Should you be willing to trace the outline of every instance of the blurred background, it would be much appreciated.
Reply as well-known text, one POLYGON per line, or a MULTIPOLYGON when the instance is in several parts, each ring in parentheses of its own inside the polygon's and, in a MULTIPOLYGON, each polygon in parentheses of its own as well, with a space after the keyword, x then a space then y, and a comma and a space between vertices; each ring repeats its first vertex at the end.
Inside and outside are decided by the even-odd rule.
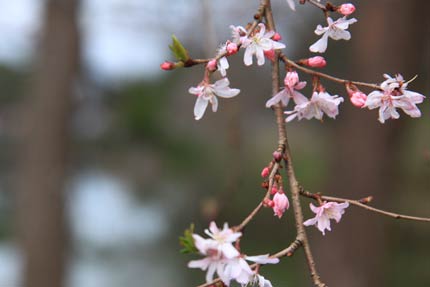
MULTIPOLYGON (((269 66, 244 68, 241 52, 230 60, 229 78, 232 87, 242 89, 239 97, 221 101, 216 115, 209 110, 198 123, 193 117, 194 96, 188 93, 188 87, 197 85, 203 77, 203 67, 163 72, 158 64, 173 59, 168 48, 174 33, 196 58, 213 56, 218 45, 230 37, 229 25, 245 25, 256 11, 259 1, 183 0, 45 0, 0 0, 0 248, 0 287, 41 287, 194 286, 204 282, 204 272, 187 269, 186 264, 196 256, 179 254, 178 236, 193 222, 200 234, 213 218, 219 223, 237 224, 251 211, 262 197, 260 171, 270 160, 277 141, 273 113, 263 105, 271 94, 269 66)), ((420 106, 423 116, 413 120, 401 113, 401 119, 380 124, 377 120, 377 111, 359 110, 345 100, 337 120, 293 122, 287 126, 298 179, 308 190, 347 198, 375 197, 373 206, 418 216, 430 216, 430 107, 428 99, 420 106)), ((340 223, 324 236, 314 228, 308 228, 319 271, 329 286, 430 286, 429 224, 394 220, 351 207, 340 223)), ((355 16, 360 21, 349 28, 353 36, 350 41, 329 41, 326 72, 350 79, 382 83, 382 74, 402 73, 406 80, 419 75, 409 86, 411 90, 430 96, 430 30, 428 1, 364 0, 356 4, 355 16)), ((293 59, 309 57, 308 47, 319 38, 312 32, 317 24, 324 23, 323 15, 313 7, 300 5, 294 13, 283 0, 272 0, 278 29, 287 47, 284 52, 293 59)), ((280 221, 266 208, 249 226, 241 243, 243 251, 252 255, 279 251, 295 238, 293 214, 290 210, 280 221)), ((273 286, 311 286, 301 250, 292 257, 284 260, 280 264, 262 269, 262 274, 271 279, 273 286)), ((324 81, 331 94, 346 95, 344 88, 324 81)), ((313 216, 306 207, 310 201, 303 199, 307 219, 313 216)), ((312 81, 305 74, 302 79, 312 81)))

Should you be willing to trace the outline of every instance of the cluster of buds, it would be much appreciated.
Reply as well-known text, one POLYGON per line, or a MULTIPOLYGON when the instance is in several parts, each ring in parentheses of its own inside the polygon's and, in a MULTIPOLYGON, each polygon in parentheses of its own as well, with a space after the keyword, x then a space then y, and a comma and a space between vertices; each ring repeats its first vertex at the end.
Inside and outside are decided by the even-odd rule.
POLYGON ((289 207, 289 201, 283 189, 282 177, 279 173, 280 165, 279 165, 272 178, 270 174, 274 167, 274 162, 278 163, 282 160, 283 156, 282 152, 276 150, 273 154, 273 159, 268 166, 264 167, 260 175, 266 180, 262 183, 262 187, 266 190, 270 189, 268 196, 263 199, 263 205, 266 207, 272 208, 276 217, 281 218, 282 216, 289 207))

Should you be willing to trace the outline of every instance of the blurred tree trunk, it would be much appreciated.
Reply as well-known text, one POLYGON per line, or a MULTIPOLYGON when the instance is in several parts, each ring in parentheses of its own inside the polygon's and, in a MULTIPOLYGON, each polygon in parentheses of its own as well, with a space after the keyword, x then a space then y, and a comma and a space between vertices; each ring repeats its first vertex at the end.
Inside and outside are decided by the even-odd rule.
POLYGON ((79 57, 79 48, 76 16, 78 1, 70 0, 48 0, 46 4, 42 36, 33 73, 33 77, 27 97, 24 101, 20 118, 20 137, 16 178, 18 231, 25 261, 22 287, 63 287, 65 270, 67 238, 64 210, 64 186, 66 174, 66 162, 69 139, 69 125, 71 110, 71 99, 78 69, 79 57))
MULTIPOLYGON (((401 112, 401 121, 388 120, 383 126, 377 122, 377 111, 360 110, 352 107, 346 100, 342 108, 344 112, 341 118, 340 127, 335 133, 333 147, 338 156, 333 158, 330 183, 325 193, 348 198, 358 198, 370 195, 375 197, 374 205, 393 210, 389 203, 391 198, 395 192, 402 192, 395 188, 399 178, 398 158, 399 140, 407 124, 407 116, 401 112)), ((342 64, 347 65, 350 78, 373 82, 383 82, 382 73, 402 73, 407 80, 421 71, 423 64, 422 59, 426 52, 426 37, 428 37, 428 26, 414 19, 425 19, 425 14, 430 8, 430 2, 417 0, 413 1, 360 1, 358 9, 359 22, 353 26, 352 52, 350 58, 342 64)), ((351 207, 341 224, 334 226, 334 233, 318 244, 317 255, 322 275, 329 285, 355 287, 370 286, 386 286, 387 269, 383 268, 389 262, 384 262, 386 251, 385 241, 390 238, 384 227, 385 218, 351 207)), ((419 90, 419 80, 414 83, 414 90, 419 90)))

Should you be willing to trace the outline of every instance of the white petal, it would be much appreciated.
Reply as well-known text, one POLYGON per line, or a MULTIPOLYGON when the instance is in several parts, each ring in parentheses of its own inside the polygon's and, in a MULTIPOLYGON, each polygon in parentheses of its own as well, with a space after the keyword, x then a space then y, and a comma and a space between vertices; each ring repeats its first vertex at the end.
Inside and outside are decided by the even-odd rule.
POLYGON ((349 40, 351 39, 351 35, 349 31, 342 30, 336 29, 338 30, 330 30, 329 34, 330 38, 334 39, 335 40, 341 40, 341 39, 345 40, 349 40))
POLYGON ((287 2, 290 8, 294 11, 296 11, 295 6, 294 0, 287 0, 287 2))
POLYGON ((224 88, 216 89, 215 92, 218 96, 225 98, 230 98, 235 96, 239 94, 240 92, 240 90, 238 89, 233 88, 233 89, 226 87, 228 88, 224 88))
POLYGON ((262 48, 258 48, 257 47, 256 52, 257 63, 259 66, 264 65, 265 61, 265 59, 264 52, 262 48))
POLYGON ((328 42, 328 36, 326 32, 319 40, 309 47, 309 50, 312 52, 317 53, 315 52, 323 53, 326 51, 328 42))
POLYGON ((208 283, 213 281, 213 277, 215 272, 217 268, 217 264, 211 264, 211 266, 210 264, 207 272, 206 275, 206 282, 208 283))
POLYGON ((246 49, 244 55, 244 63, 247 67, 248 66, 252 65, 253 61, 253 59, 252 57, 254 53, 255 47, 254 49, 254 45, 249 45, 246 49))
POLYGON ((203 116, 207 107, 208 103, 208 100, 204 99, 203 97, 199 96, 196 101, 194 108, 194 115, 196 120, 200 120, 203 116))
POLYGON ((197 260, 193 260, 188 263, 188 267, 191 268, 200 268, 202 270, 206 270, 211 262, 212 261, 208 258, 204 258, 204 259, 197 260))
POLYGON ((252 256, 246 256, 246 260, 252 261, 259 264, 275 264, 279 263, 279 259, 277 258, 270 258, 268 253, 264 255, 252 256))
POLYGON ((212 111, 215 112, 217 111, 218 105, 218 101, 217 97, 213 96, 210 100, 212 107, 212 111))

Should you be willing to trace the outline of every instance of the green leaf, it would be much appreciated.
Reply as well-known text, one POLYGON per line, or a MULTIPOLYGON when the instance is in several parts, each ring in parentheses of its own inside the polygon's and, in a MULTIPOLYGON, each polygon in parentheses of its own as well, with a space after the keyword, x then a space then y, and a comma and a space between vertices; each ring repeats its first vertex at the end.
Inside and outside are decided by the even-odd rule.
POLYGON ((184 254, 194 253, 198 253, 198 251, 196 247, 195 248, 194 240, 192 236, 192 235, 194 232, 194 224, 191 224, 189 228, 184 231, 184 235, 179 237, 179 243, 183 248, 179 251, 184 254))
POLYGON ((174 55, 179 61, 186 62, 190 59, 188 52, 184 47, 177 37, 174 35, 172 35, 172 45, 169 45, 170 50, 172 51, 174 55))

